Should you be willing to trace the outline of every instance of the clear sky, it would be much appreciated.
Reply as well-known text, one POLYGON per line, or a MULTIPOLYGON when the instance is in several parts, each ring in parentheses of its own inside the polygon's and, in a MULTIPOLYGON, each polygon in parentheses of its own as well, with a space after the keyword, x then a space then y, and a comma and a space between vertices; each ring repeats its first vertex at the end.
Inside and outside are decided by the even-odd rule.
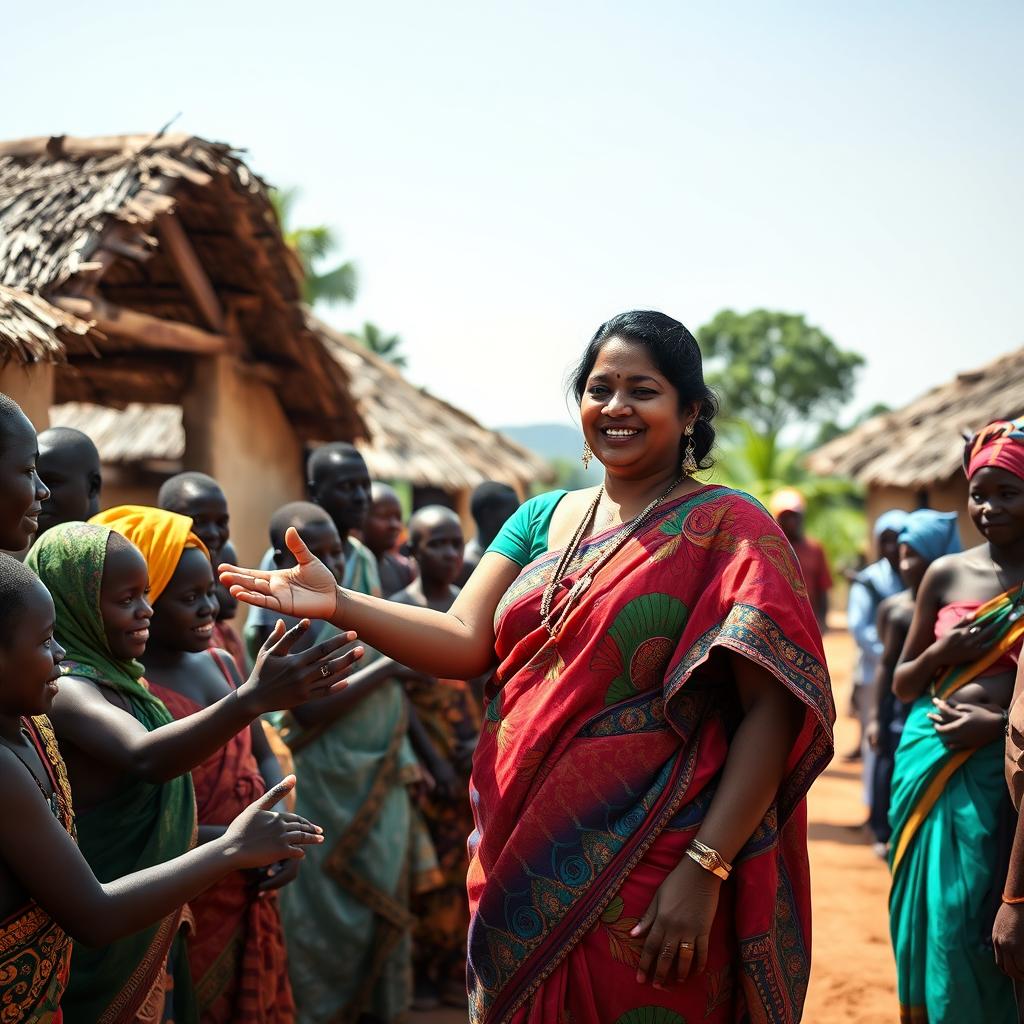
POLYGON ((12 6, 5 12, 0 137, 154 131, 180 111, 176 128, 246 148, 251 165, 272 183, 302 187, 297 220, 334 225, 362 273, 359 302, 326 313, 337 326, 351 329, 367 319, 404 337, 411 379, 494 425, 569 420, 562 389, 566 369, 600 321, 626 308, 659 307, 694 329, 723 307, 797 310, 868 360, 851 412, 877 400, 896 404, 1024 342, 1021 244, 1024 237, 1023 3, 981 0, 838 3, 534 2, 227 3, 210 0, 154 4, 54 1, 12 6))

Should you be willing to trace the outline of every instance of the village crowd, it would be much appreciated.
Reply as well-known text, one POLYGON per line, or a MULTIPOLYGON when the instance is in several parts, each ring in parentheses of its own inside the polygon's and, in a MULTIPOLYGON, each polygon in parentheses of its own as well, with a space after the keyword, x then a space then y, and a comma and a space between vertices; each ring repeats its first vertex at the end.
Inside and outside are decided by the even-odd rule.
MULTIPOLYGON (((834 710, 821 644, 831 580, 822 547, 805 535, 803 496, 788 489, 773 496, 769 512, 744 493, 693 479, 709 463, 715 408, 692 336, 662 313, 628 313, 599 328, 573 376, 589 457, 599 457, 608 474, 598 493, 554 491, 522 503, 509 486, 486 482, 471 497, 476 534, 468 544, 453 510, 428 505, 405 522, 398 494, 370 477, 358 449, 339 442, 314 449, 307 463, 308 500, 282 506, 268 522, 268 549, 258 569, 235 565, 228 500, 216 479, 191 471, 167 479, 154 506, 103 506, 100 460, 89 437, 64 427, 37 433, 11 398, 0 399, 0 692, 0 1022, 382 1023, 400 1020, 410 1007, 463 1006, 472 1020, 543 1024, 799 1021, 811 963, 805 793, 831 757, 834 710), (241 600, 250 605, 241 635, 234 625, 241 600)), ((892 871, 891 925, 903 1022, 1017 1021, 1014 980, 1024 978, 1024 829, 1018 817, 1024 725, 1012 702, 1024 623, 1024 430, 999 421, 968 442, 969 512, 985 542, 961 552, 955 513, 889 511, 875 523, 876 559, 851 578, 849 619, 861 653, 855 689, 871 830, 892 871)))

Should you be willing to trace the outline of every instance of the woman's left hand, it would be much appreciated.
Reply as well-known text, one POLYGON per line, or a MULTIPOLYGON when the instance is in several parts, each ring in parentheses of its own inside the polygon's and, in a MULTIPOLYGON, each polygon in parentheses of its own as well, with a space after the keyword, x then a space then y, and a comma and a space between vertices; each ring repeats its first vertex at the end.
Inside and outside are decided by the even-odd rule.
POLYGON ((936 698, 933 702, 936 711, 927 715, 935 724, 935 731, 948 749, 976 749, 1002 738, 1004 734, 1004 718, 1002 709, 994 705, 963 704, 936 698))
POLYGON ((653 976, 654 988, 664 988, 674 971, 676 981, 683 981, 692 973, 701 973, 706 967, 710 931, 717 907, 721 882, 716 876, 705 870, 685 855, 683 860, 666 878, 657 891, 649 907, 630 934, 634 937, 646 936, 638 967, 637 981, 643 983, 653 976))

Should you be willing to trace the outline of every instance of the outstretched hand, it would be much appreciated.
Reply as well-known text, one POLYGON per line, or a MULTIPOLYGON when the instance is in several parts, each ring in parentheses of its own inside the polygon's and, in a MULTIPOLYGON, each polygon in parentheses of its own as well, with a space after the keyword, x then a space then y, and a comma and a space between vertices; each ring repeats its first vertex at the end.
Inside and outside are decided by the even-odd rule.
POLYGON ((240 869, 261 867, 290 859, 300 859, 305 856, 303 846, 320 844, 324 841, 323 830, 297 814, 275 812, 270 810, 294 788, 296 780, 294 775, 289 775, 239 814, 228 827, 223 838, 229 855, 240 869))
POLYGON ((285 710, 344 689, 348 684, 344 681, 364 652, 363 647, 355 647, 341 655, 339 651, 357 638, 354 632, 341 633, 300 653, 292 654, 291 650, 296 641, 310 626, 309 619, 303 619, 288 631, 280 618, 259 652, 253 671, 237 692, 241 698, 249 702, 256 715, 272 711, 285 710))
POLYGON ((286 531, 285 542, 298 563, 293 567, 275 570, 247 569, 223 562, 218 568, 220 581, 237 598, 249 604, 290 615, 330 621, 337 610, 338 587, 333 573, 318 559, 312 555, 293 526, 286 531))

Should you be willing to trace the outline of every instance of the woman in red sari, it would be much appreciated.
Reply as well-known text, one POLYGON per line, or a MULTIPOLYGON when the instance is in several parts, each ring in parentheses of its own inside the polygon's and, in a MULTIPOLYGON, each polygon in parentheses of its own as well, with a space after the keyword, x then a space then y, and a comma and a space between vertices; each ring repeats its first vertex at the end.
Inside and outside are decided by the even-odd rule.
POLYGON ((498 659, 470 787, 477 827, 471 838, 469 983, 472 1021, 493 1024, 798 1022, 810 968, 810 907, 804 795, 832 754, 833 704, 815 618, 792 549, 766 510, 745 494, 691 479, 713 446, 714 398, 704 384, 699 349, 685 326, 660 313, 633 312, 604 323, 587 348, 573 379, 586 441, 584 457, 598 457, 607 471, 602 489, 543 495, 526 503, 502 530, 448 614, 390 604, 342 590, 291 534, 298 567, 277 574, 226 567, 222 579, 245 601, 287 612, 331 619, 397 659, 435 676, 471 679, 498 659))

